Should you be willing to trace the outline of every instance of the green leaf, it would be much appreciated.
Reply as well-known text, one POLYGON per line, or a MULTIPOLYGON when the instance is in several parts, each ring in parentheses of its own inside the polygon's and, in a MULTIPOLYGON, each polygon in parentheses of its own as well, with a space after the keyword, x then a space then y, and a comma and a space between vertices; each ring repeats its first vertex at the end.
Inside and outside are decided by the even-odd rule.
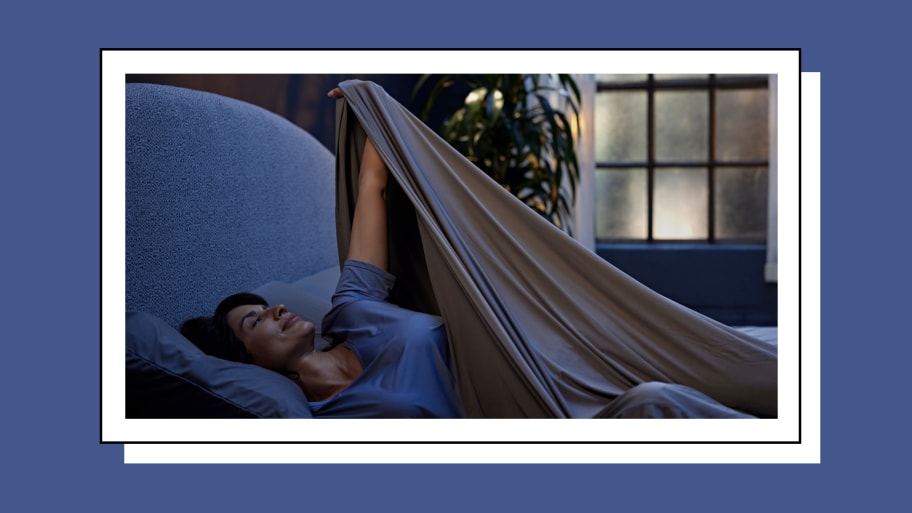
POLYGON ((485 101, 486 116, 491 121, 496 121, 500 116, 504 104, 503 93, 498 89, 491 89, 486 96, 485 101))

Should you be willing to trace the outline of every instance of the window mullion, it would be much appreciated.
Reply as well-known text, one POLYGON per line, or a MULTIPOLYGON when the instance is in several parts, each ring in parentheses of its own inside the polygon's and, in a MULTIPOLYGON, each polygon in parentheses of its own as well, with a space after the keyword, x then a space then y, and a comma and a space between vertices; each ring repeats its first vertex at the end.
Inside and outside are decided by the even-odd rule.
POLYGON ((708 153, 707 171, 708 189, 708 203, 707 207, 708 211, 708 231, 707 229, 709 243, 715 243, 715 188, 716 140, 716 74, 709 74, 708 102, 709 114, 707 123, 709 132, 708 137, 709 144, 708 153))
POLYGON ((655 160, 655 79, 653 74, 649 74, 647 81, 647 114, 648 118, 647 127, 648 132, 647 139, 647 242, 654 242, 654 204, 655 160))

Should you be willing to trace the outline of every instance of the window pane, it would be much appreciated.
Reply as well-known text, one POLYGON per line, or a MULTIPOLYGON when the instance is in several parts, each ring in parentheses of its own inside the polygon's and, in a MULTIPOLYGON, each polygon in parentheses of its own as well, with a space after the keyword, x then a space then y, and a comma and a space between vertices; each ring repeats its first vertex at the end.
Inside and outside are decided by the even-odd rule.
POLYGON ((647 174, 644 168, 632 169, 598 169, 595 176, 597 204, 596 213, 596 237, 601 240, 612 239, 639 239, 644 240, 648 237, 647 230, 647 174))
POLYGON ((766 168, 717 168, 715 172, 715 226, 716 238, 749 242, 765 242, 767 225, 768 172, 766 168))
POLYGON ((708 201, 707 170, 703 168, 667 168, 669 169, 655 169, 654 220, 653 234, 655 239, 676 239, 680 240, 703 239, 708 238, 708 201))
POLYGON ((717 158, 724 161, 741 160, 768 160, 768 91, 763 89, 721 90, 717 92, 717 158))
POLYGON ((596 147, 596 161, 620 162, 645 161, 647 157, 647 124, 646 91, 611 91, 596 94, 596 123, 595 127, 596 147))
POLYGON ((657 91, 655 95, 656 114, 655 129, 656 134, 655 144, 656 160, 661 161, 705 161, 708 157, 708 93, 688 91, 657 91))
POLYGON ((597 74, 595 79, 599 82, 604 82, 613 83, 646 82, 647 78, 647 74, 597 74))

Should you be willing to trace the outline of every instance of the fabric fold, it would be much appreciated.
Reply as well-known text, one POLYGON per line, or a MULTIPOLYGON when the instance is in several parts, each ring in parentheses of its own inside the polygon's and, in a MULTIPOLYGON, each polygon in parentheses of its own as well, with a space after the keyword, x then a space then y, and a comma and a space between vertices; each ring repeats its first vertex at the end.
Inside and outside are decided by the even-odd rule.
POLYGON ((588 418, 599 414, 612 399, 640 384, 653 381, 689 386, 727 406, 761 417, 777 416, 777 348, 713 320, 657 294, 590 251, 527 207, 471 163, 382 89, 372 82, 349 81, 339 84, 345 98, 337 100, 337 187, 336 220, 340 258, 347 254, 363 144, 369 136, 390 170, 390 270, 398 279, 390 300, 403 307, 444 317, 450 345, 452 366, 467 414, 472 417, 501 418, 588 418))

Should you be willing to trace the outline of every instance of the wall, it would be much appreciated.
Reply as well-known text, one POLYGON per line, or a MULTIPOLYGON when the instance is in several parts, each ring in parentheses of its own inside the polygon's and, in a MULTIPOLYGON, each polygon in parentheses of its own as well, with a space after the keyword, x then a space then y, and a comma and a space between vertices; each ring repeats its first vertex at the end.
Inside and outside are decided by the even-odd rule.
MULTIPOLYGON (((413 97, 412 91, 420 76, 416 75, 324 74, 318 75, 291 75, 285 74, 257 75, 186 74, 180 75, 155 74, 133 74, 126 77, 126 82, 141 82, 162 84, 207 91, 248 102, 280 115, 307 131, 333 152, 335 143, 335 100, 328 98, 325 94, 342 81, 349 79, 369 80, 378 83, 393 97, 417 115, 425 103, 427 96, 425 88, 413 97)), ((441 117, 434 112, 428 123, 439 123, 441 117)))
POLYGON ((760 245, 729 246, 715 245, 686 245, 666 244, 662 245, 630 244, 626 245, 598 245, 597 254, 642 283, 659 293, 721 322, 731 325, 773 326, 777 324, 777 284, 764 282, 764 269, 766 261, 766 246, 760 245))

